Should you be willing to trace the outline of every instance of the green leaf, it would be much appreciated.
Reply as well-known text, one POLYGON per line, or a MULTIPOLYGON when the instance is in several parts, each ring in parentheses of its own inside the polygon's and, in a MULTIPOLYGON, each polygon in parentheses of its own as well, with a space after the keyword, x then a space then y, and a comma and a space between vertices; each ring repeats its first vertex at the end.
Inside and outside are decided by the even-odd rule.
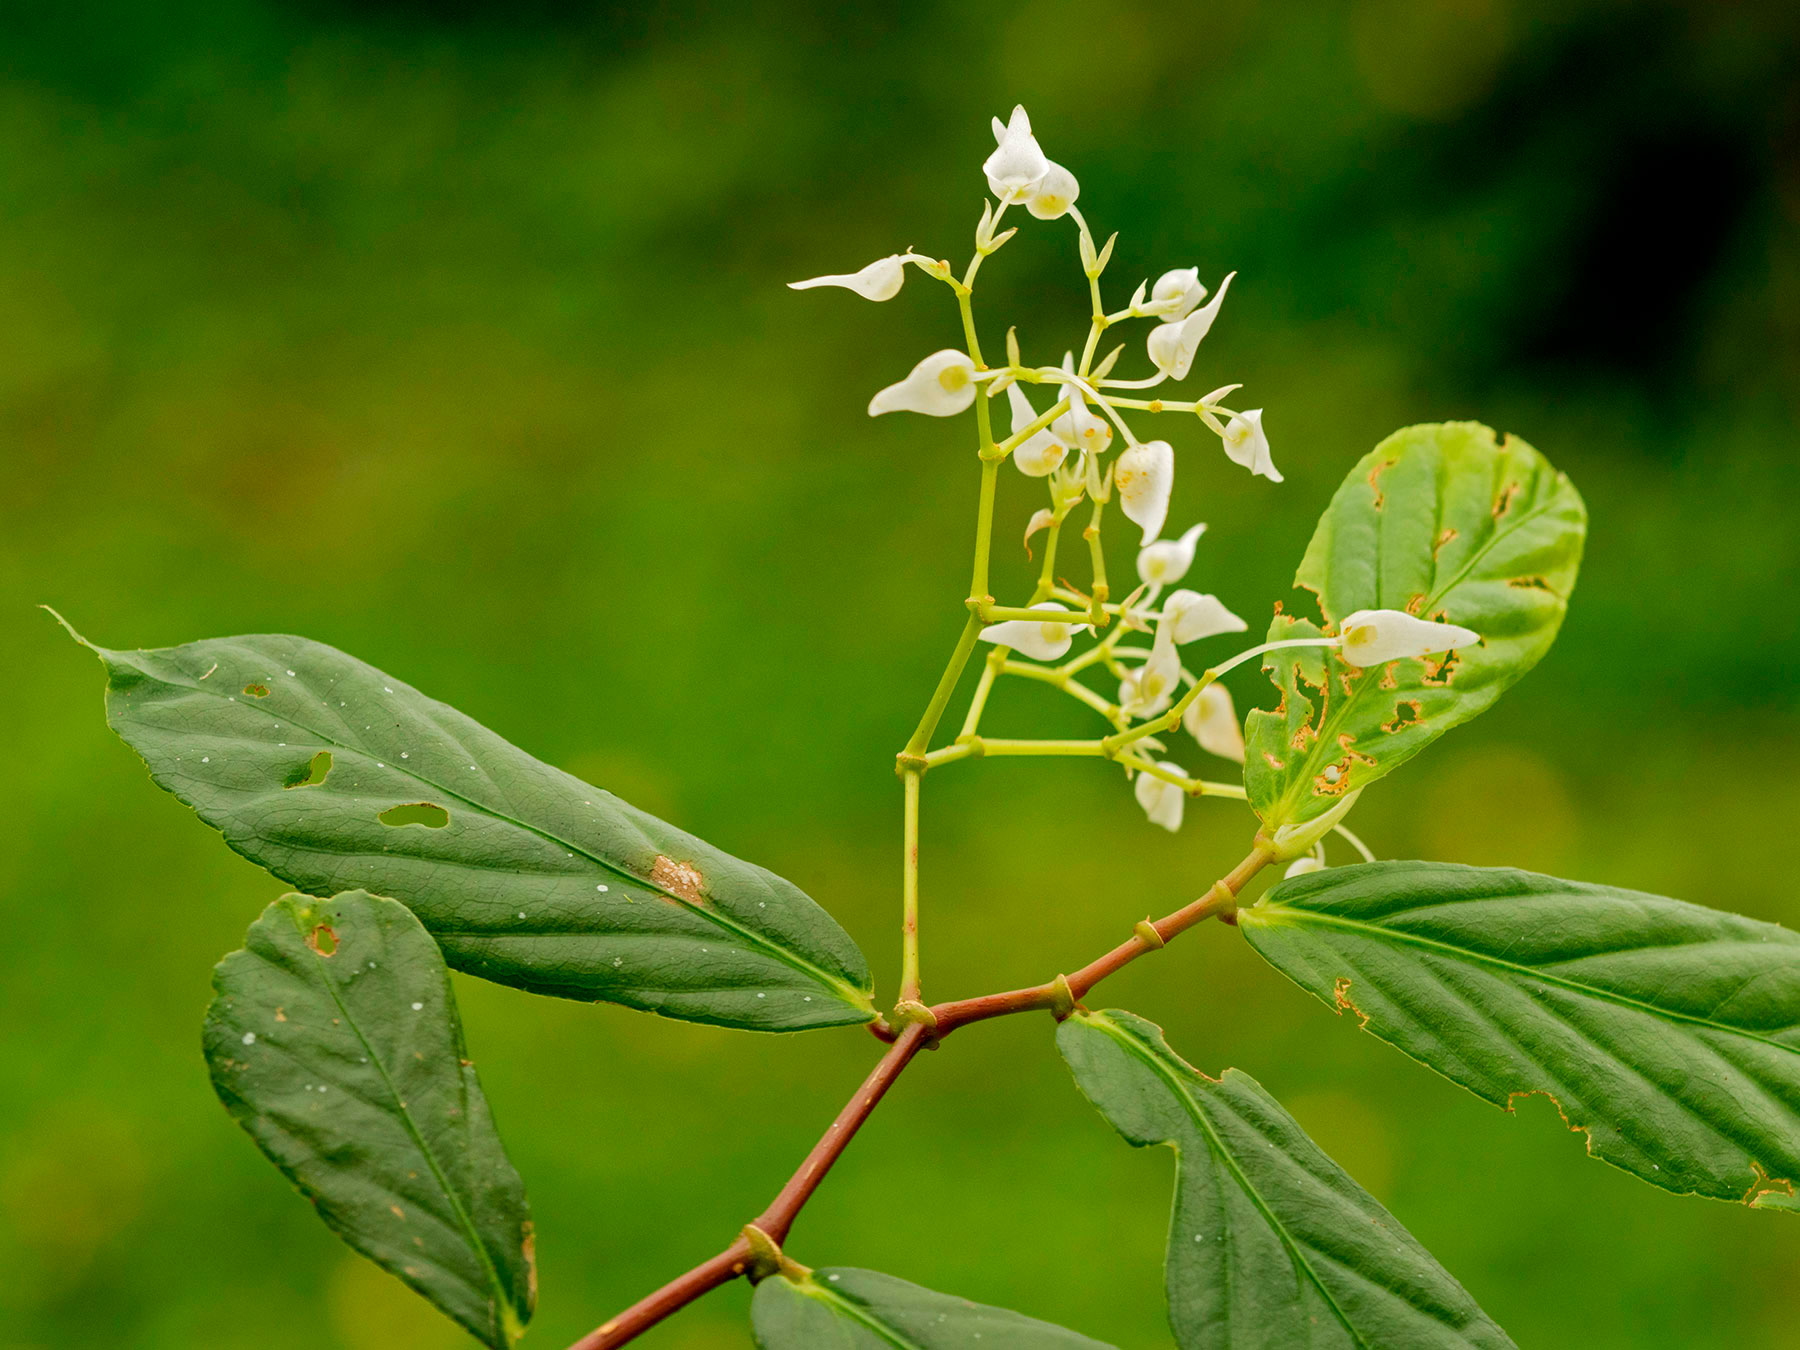
POLYGON ((156 782, 189 805, 237 851, 303 891, 322 895, 360 886, 411 906, 456 969, 539 993, 613 1002, 690 1020, 762 1030, 791 1030, 865 1022, 874 1018, 868 964, 843 930, 801 890, 532 757, 461 713, 329 646, 290 636, 246 636, 136 653, 97 650, 108 670, 108 722, 146 761, 156 782))
POLYGON ((522 1182, 505 1155, 474 1069, 467 1058, 447 970, 433 941, 405 906, 358 891, 323 900, 291 894, 271 905, 248 931, 245 948, 226 957, 215 970, 216 996, 206 1017, 205 1046, 215 1088, 230 1112, 346 1243, 407 1283, 489 1346, 505 1350, 520 1336, 536 1302, 532 1227, 522 1182))
POLYGON ((1499 869, 1418 862, 1386 862, 1333 869, 1288 880, 1238 916, 1241 930, 1260 955, 1327 1005, 1357 1014, 1367 1030, 1489 1101, 1508 1109, 1514 1097, 1538 1093, 1552 1097, 1570 1128, 1586 1132, 1589 1153, 1665 1189, 1772 1208, 1800 1210, 1800 934, 1772 925, 1652 895, 1499 869))
POLYGON ((1529 446, 1472 422, 1409 427, 1388 437, 1350 472, 1320 521, 1294 581, 1315 594, 1320 619, 1278 613, 1268 632, 1269 641, 1335 635, 1341 619, 1361 609, 1391 609, 1465 626, 1483 635, 1481 643, 1444 657, 1398 660, 1378 669, 1360 670, 1325 648, 1296 648, 1269 653, 1262 664, 1282 696, 1275 711, 1252 710, 1247 719, 1246 787, 1268 830, 1318 817, 1346 795, 1386 774, 1449 729, 1479 715, 1545 654, 1559 629, 1578 570, 1586 528, 1586 509, 1572 485, 1529 446))
POLYGON ((1423 1350, 1429 1347, 1510 1347, 1513 1343, 1457 1282, 1364 1190, 1324 1154, 1253 1078, 1230 1068, 1217 1081, 1200 1073, 1170 1050, 1159 1028, 1127 1012, 1076 1013, 1061 1024, 1056 1039, 1082 1091, 1132 1145, 1170 1145, 1180 1160, 1165 1275, 1171 1325, 1182 1350, 1284 1350, 1291 1346, 1423 1350))
POLYGON ((945 1350, 1105 1350, 1114 1348, 1068 1330, 1017 1313, 941 1294, 884 1274, 853 1268, 830 1268, 804 1274, 778 1274, 759 1282, 751 1305, 755 1343, 764 1350, 945 1350))

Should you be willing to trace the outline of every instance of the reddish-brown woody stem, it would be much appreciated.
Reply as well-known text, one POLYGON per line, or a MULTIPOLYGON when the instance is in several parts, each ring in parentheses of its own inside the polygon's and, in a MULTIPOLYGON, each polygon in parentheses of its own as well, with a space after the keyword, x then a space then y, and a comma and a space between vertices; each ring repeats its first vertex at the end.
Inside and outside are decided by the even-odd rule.
MULTIPOLYGON (((1235 868, 1197 900, 1150 925, 1160 942, 1137 935, 1074 973, 1040 985, 933 1005, 934 1024, 914 1020, 901 1030, 878 1063, 777 1196, 753 1224, 778 1244, 785 1240, 799 1212, 895 1080, 922 1047, 937 1043, 961 1026, 1001 1016, 1053 1007, 1069 993, 1078 1001, 1101 980, 1207 918, 1231 911, 1242 888, 1272 859, 1271 851, 1262 842, 1235 868)), ((615 1350, 699 1297, 747 1272, 752 1253, 741 1237, 717 1255, 675 1279, 573 1344, 569 1350, 615 1350)))

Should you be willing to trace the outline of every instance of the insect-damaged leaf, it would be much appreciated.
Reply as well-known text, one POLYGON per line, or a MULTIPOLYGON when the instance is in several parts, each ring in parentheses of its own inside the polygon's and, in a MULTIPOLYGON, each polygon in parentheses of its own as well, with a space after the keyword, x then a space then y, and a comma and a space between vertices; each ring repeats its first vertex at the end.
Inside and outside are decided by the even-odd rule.
POLYGON ((1315 594, 1321 623, 1303 615, 1277 614, 1268 632, 1269 641, 1332 635, 1346 616, 1363 609, 1391 609, 1467 627, 1483 635, 1478 645, 1362 671, 1325 648, 1294 648, 1268 653, 1263 662, 1282 698, 1275 711, 1252 710, 1247 719, 1246 784, 1252 804, 1270 830, 1320 816, 1348 794, 1389 772, 1446 731, 1482 712, 1542 657, 1556 637, 1578 569, 1586 528, 1585 509, 1573 486, 1531 447, 1473 422, 1408 427, 1385 439, 1350 472, 1318 524, 1294 583, 1315 594))
POLYGON ((1057 1326, 1002 1309, 943 1294, 877 1272, 851 1268, 832 1268, 806 1273, 772 1275, 759 1284, 752 1302, 753 1333, 762 1350, 971 1350, 1114 1350, 1105 1344, 1057 1326))
POLYGON ((1668 1190, 1794 1211, 1800 1204, 1800 933, 1666 898, 1514 871, 1420 862, 1389 862, 1339 868, 1287 880, 1238 916, 1242 933, 1260 954, 1327 1005, 1358 1014, 1367 1030, 1498 1106, 1531 1092, 1550 1095, 1571 1127, 1587 1132, 1589 1153, 1668 1190))
POLYGON ((1296 1345, 1322 1350, 1425 1350, 1440 1347, 1511 1347, 1513 1343, 1448 1272, 1372 1197, 1324 1154, 1255 1080, 1235 1069, 1211 1080, 1174 1054, 1155 1025, 1122 1011, 1074 1014, 1058 1027, 1057 1042, 1082 1091, 1131 1144, 1170 1145, 1178 1155, 1177 1193, 1169 1238, 1166 1278, 1171 1327, 1182 1350, 1285 1350, 1296 1345))
POLYGON ((248 931, 245 948, 226 957, 215 971, 216 996, 206 1018, 205 1046, 215 1088, 232 1114, 347 1243, 400 1278, 495 1350, 511 1347, 531 1315, 536 1293, 531 1224, 522 1182, 503 1151, 473 1066, 468 1062, 447 971, 433 941, 404 905, 354 891, 325 900, 292 894, 272 904, 248 931))
POLYGON ((539 993, 613 1002, 695 1021, 766 1030, 791 1030, 869 1021, 873 1016, 868 965, 844 931, 801 890, 534 758, 454 709, 329 646, 292 636, 246 636, 151 651, 98 651, 108 670, 108 722, 146 761, 156 782, 193 808, 231 847, 299 889, 320 895, 361 886, 412 907, 454 968, 539 993))

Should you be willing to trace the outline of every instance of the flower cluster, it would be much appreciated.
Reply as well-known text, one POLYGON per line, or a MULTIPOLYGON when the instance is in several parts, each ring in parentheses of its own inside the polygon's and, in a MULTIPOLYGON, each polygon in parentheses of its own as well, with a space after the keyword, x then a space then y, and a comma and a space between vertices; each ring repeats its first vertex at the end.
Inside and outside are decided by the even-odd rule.
MULTIPOLYGON (((1098 246, 1077 204, 1081 189, 1072 171, 1046 157, 1021 106, 1004 123, 994 119, 995 148, 981 167, 994 200, 984 203, 973 258, 960 278, 949 263, 907 250, 856 270, 792 283, 795 289, 838 286, 878 302, 899 294, 910 266, 947 285, 957 298, 968 346, 933 352, 870 400, 870 416, 902 411, 947 418, 976 409, 983 474, 982 520, 991 521, 995 463, 1008 457, 1023 476, 1045 481, 1050 502, 1033 516, 1025 540, 1047 531, 1039 585, 1023 606, 1004 608, 986 594, 990 527, 984 523, 969 602, 975 636, 991 648, 963 733, 948 748, 926 750, 936 719, 931 713, 901 758, 903 772, 915 773, 958 758, 1007 753, 1097 753, 1121 763, 1149 820, 1169 830, 1179 829, 1188 796, 1243 796, 1242 786, 1192 777, 1167 754, 1162 736, 1180 726, 1206 754, 1241 765, 1246 751, 1237 713, 1218 675, 1268 649, 1258 645, 1195 673, 1184 660, 1184 649, 1248 628, 1218 597, 1179 586, 1193 566, 1204 523, 1165 539, 1177 457, 1168 439, 1140 439, 1127 419, 1138 414, 1190 414, 1216 436, 1229 461, 1279 484, 1261 409, 1237 410, 1223 403, 1242 386, 1228 383, 1190 400, 1145 397, 1153 388, 1188 379, 1237 274, 1227 273, 1209 290, 1196 267, 1175 268, 1137 286, 1125 308, 1107 311, 1099 284, 1118 236, 1098 246), (981 264, 1017 233, 999 226, 1009 210, 1021 206, 1036 219, 1073 221, 1093 309, 1084 346, 1047 365, 1024 362, 1016 332, 1008 332, 1006 363, 990 367, 983 358, 970 301, 981 264), (1003 741, 981 736, 978 725, 990 691, 1001 675, 1049 682, 1095 710, 1111 724, 1112 734, 1095 742, 1003 741), (1114 502, 1137 530, 1136 587, 1113 603, 1102 545, 1104 508, 1114 502), (1055 571, 1063 523, 1084 500, 1093 510, 1085 529, 1093 578, 1084 593, 1055 571), (1113 375, 1124 347, 1098 357, 1099 339, 1114 327, 1137 319, 1151 322, 1144 347, 1151 373, 1137 379, 1113 375), (1078 678, 1089 669, 1105 671, 1117 684, 1111 699, 1078 678), (1004 395, 1010 435, 995 439, 989 403, 1004 395), (1049 405, 1040 409, 1029 386, 1048 387, 1049 405), (1077 636, 1092 639, 1084 652, 1071 656, 1077 636)), ((1367 611, 1349 616, 1334 636, 1300 642, 1340 648, 1343 659, 1360 667, 1445 650, 1477 640, 1470 631, 1392 611, 1367 611)), ((952 685, 969 653, 965 642, 946 677, 952 685)))

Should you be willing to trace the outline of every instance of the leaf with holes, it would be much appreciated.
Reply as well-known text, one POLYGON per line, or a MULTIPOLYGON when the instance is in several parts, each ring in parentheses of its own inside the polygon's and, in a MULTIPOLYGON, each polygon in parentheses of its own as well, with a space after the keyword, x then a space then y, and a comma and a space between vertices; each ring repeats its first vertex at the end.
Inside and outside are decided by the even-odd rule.
POLYGON ((1514 871, 1420 862, 1388 862, 1339 868, 1287 880, 1238 916, 1242 933, 1263 957, 1329 1006, 1358 1015, 1367 1030, 1498 1106, 1534 1092, 1551 1096, 1571 1128, 1585 1132, 1593 1155, 1667 1190, 1800 1211, 1800 933, 1666 898, 1514 871))
POLYGON ((1472 422, 1409 427, 1387 438, 1351 471, 1320 520, 1294 582, 1315 595, 1321 621, 1277 612, 1268 641, 1335 635, 1343 618, 1365 608, 1398 610, 1467 627, 1483 635, 1479 644, 1432 657, 1397 660, 1367 671, 1347 664, 1334 650, 1301 647, 1268 653, 1263 664, 1282 697, 1274 711, 1252 710, 1247 719, 1246 784, 1252 804, 1269 830, 1321 816, 1348 794, 1386 774, 1451 728, 1480 714, 1542 657, 1556 637, 1576 578, 1585 535, 1586 511, 1573 486, 1528 445, 1472 422))
POLYGON ((206 1017, 205 1048, 216 1090, 234 1117, 347 1244, 397 1276, 495 1350, 510 1348, 530 1318, 536 1296, 532 1225, 522 1183, 505 1154, 464 1043, 447 970, 431 938, 405 906, 358 891, 323 900, 291 894, 272 904, 249 930, 245 948, 226 957, 214 971, 216 996, 206 1017))
POLYGON ((695 1021, 765 1030, 791 1030, 865 1022, 874 1018, 868 966, 853 942, 823 910, 791 883, 723 852, 530 755, 464 715, 337 649, 294 636, 247 636, 150 651, 97 651, 108 669, 107 720, 146 761, 156 782, 186 803, 234 849, 299 889, 320 895, 360 886, 413 908, 456 969, 535 992, 618 1003, 695 1021))
POLYGON ((1135 1146, 1169 1145, 1178 1156, 1177 1192, 1168 1245, 1166 1280, 1171 1327, 1182 1350, 1281 1350, 1293 1346, 1433 1350, 1440 1347, 1509 1347, 1514 1344, 1449 1273, 1371 1196, 1325 1155, 1254 1079, 1235 1069, 1210 1079, 1174 1054, 1155 1025, 1124 1011, 1077 1012, 1058 1027, 1057 1042, 1082 1091, 1125 1138, 1135 1146))
POLYGON ((758 1284, 751 1306, 755 1343, 763 1350, 961 1350, 977 1344, 984 1350, 1114 1350, 1110 1346, 1054 1325, 1005 1310, 938 1293, 875 1271, 838 1267, 805 1273, 798 1269, 767 1278, 758 1284))

